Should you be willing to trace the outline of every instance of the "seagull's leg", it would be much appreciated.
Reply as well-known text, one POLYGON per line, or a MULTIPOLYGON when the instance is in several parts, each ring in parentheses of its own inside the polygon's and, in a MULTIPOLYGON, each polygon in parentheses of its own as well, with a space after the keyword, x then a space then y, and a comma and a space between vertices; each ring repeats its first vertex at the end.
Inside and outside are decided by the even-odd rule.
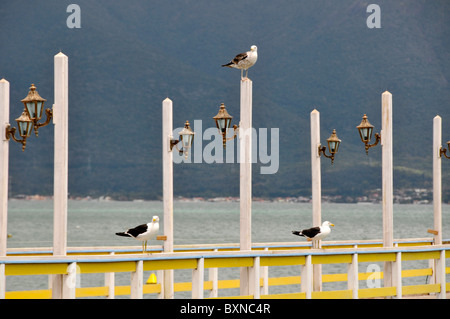
POLYGON ((147 254, 152 255, 152 253, 150 252, 147 254))
POLYGON ((246 69, 246 73, 245 78, 249 79, 248 78, 248 69, 246 69))
POLYGON ((241 69, 241 81, 243 78, 243 69, 241 69))

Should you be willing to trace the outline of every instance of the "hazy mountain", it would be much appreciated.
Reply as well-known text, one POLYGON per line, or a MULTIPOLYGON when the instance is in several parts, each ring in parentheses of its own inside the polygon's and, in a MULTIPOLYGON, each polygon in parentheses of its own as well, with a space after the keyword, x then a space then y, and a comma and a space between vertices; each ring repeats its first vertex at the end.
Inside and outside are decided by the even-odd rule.
MULTIPOLYGON (((22 111, 21 99, 25 97, 32 82, 47 101, 47 108, 53 104, 53 56, 61 50, 69 57, 69 192, 73 195, 121 195, 125 197, 155 198, 161 195, 161 103, 167 96, 174 101, 174 127, 181 127, 186 121, 202 120, 203 131, 214 126, 213 118, 224 101, 235 125, 239 120, 239 71, 219 67, 238 53, 249 49, 252 44, 258 45, 259 62, 248 72, 253 84, 253 123, 255 128, 280 128, 279 169, 276 174, 260 175, 260 164, 254 164, 253 191, 254 196, 297 196, 311 193, 309 113, 315 108, 321 112, 321 132, 323 144, 335 127, 342 144, 333 167, 326 158, 322 163, 322 185, 325 193, 358 194, 381 186, 381 147, 373 148, 367 157, 356 128, 365 112, 379 133, 381 114, 381 93, 388 89, 393 95, 394 111, 394 187, 431 187, 431 168, 432 118, 439 114, 443 120, 443 142, 450 138, 450 84, 450 3, 446 1, 378 1, 381 11, 381 29, 369 29, 366 24, 368 1, 283 1, 251 0, 245 1, 89 1, 76 1, 81 10, 81 28, 67 28, 67 7, 72 1, 37 1, 5 0, 0 3, 0 75, 11 83, 11 124, 22 111)), ((53 189, 53 130, 51 125, 40 130, 38 139, 31 137, 23 154, 19 144, 10 142, 10 194, 51 194, 53 189)), ((175 196, 239 196, 239 164, 208 164, 204 163, 174 164, 175 196)), ((443 162, 444 182, 450 175, 443 162)), ((203 149, 211 141, 203 140, 203 149)), ((442 186, 449 192, 450 184, 442 186)))

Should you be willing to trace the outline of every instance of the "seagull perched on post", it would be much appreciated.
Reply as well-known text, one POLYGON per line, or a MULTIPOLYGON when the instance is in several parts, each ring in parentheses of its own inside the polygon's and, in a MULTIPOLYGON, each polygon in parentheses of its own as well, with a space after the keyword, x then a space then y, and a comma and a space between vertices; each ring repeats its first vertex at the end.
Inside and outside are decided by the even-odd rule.
POLYGON ((147 250, 147 240, 155 239, 157 234, 159 230, 159 216, 153 216, 151 223, 143 224, 138 226, 134 228, 129 229, 124 232, 115 233, 119 236, 131 237, 136 239, 142 241, 143 253, 147 250))
POLYGON ((324 238, 330 234, 331 230, 330 226, 334 226, 334 224, 333 224, 328 221, 323 221, 322 226, 309 228, 310 229, 306 229, 299 231, 292 231, 293 234, 296 235, 305 237, 310 240, 319 240, 324 238))
POLYGON ((227 67, 241 69, 241 79, 243 79, 243 70, 247 71, 246 72, 245 78, 248 78, 248 69, 256 63, 258 57, 257 52, 257 47, 256 45, 252 45, 250 49, 250 51, 236 55, 236 57, 227 64, 222 65, 222 67, 227 67))

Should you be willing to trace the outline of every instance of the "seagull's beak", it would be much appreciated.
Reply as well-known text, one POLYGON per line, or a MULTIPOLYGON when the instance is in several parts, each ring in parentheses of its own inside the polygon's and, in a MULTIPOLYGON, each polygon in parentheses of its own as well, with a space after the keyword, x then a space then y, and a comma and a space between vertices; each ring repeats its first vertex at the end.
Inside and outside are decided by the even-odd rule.
POLYGON ((329 225, 334 227, 335 225, 331 223, 329 223, 331 224, 329 225))

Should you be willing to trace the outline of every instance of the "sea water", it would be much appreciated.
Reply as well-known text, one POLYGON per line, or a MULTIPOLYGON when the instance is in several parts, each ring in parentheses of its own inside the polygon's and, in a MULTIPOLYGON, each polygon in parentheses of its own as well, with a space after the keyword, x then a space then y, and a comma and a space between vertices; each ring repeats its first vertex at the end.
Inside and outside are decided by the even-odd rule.
MULTIPOLYGON (((108 246, 122 246, 141 245, 133 239, 116 236, 115 233, 151 221, 152 216, 156 215, 160 217, 160 235, 163 235, 163 206, 161 201, 130 201, 68 200, 68 247, 108 246)), ((174 244, 202 244, 239 243, 239 222, 240 218, 238 202, 174 201, 174 244)), ((254 202, 252 206, 252 242, 257 243, 305 241, 302 237, 294 236, 291 231, 312 227, 312 206, 308 203, 276 202, 254 202)), ((8 240, 8 248, 31 247, 51 247, 53 239, 53 200, 20 200, 10 199, 8 210, 8 234, 12 235, 8 240)), ((346 204, 322 203, 322 221, 330 220, 335 226, 327 240, 361 240, 382 238, 382 208, 380 204, 346 204)), ((414 238, 433 237, 426 231, 433 228, 433 205, 418 205, 400 204, 394 206, 394 238, 414 238)), ((7 291, 20 290, 46 289, 48 285, 48 276, 7 276, 7 291)), ((270 267, 269 277, 300 276, 300 266, 270 267)), ((77 285, 82 287, 103 285, 103 274, 83 274, 77 285)), ((450 238, 450 205, 442 205, 443 239, 450 238)), ((239 279, 239 269, 219 269, 219 279, 239 279)), ((175 275, 176 282, 191 281, 191 270, 176 270, 175 275)), ((345 265, 324 265, 323 273, 343 273, 347 271, 345 265)), ((269 293, 298 292, 300 288, 295 286, 279 287, 269 287, 269 293)), ((130 285, 130 274, 117 273, 116 278, 116 285, 130 285)), ((324 289, 346 289, 345 283, 340 284, 324 284, 324 289)), ((411 266, 413 268, 425 268, 429 265, 424 261, 411 266)), ((176 293, 175 298, 189 298, 191 293, 176 293)), ((366 272, 364 268, 368 265, 360 265, 359 272, 366 272)), ((411 284, 425 283, 422 277, 419 282, 412 281, 411 284)), ((162 242, 152 242, 148 245, 158 245, 162 242)), ((224 295, 231 295, 236 293, 231 290, 224 295)), ((403 269, 408 268, 407 263, 403 263, 403 269)))

